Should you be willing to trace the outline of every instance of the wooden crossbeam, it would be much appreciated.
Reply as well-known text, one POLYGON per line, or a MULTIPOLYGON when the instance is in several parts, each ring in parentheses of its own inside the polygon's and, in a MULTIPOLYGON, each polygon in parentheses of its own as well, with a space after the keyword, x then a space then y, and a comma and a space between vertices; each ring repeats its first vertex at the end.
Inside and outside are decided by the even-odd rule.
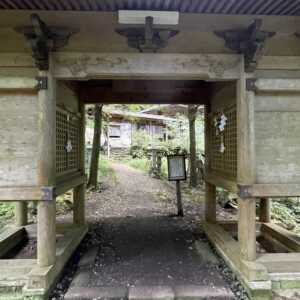
POLYGON ((209 99, 209 89, 200 89, 193 91, 186 92, 186 91, 180 89, 176 89, 167 91, 163 91, 159 92, 158 90, 153 92, 145 91, 120 92, 116 92, 110 87, 80 87, 80 98, 83 102, 88 103, 121 104, 146 104, 144 103, 153 104, 198 104, 202 105, 206 104, 209 99))

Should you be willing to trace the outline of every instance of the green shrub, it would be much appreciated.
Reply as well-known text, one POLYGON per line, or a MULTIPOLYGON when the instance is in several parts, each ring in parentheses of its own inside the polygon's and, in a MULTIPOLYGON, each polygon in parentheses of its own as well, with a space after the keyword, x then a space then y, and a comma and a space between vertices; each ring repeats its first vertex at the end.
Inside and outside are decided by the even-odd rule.
POLYGON ((0 227, 4 226, 9 220, 13 218, 14 214, 14 209, 15 205, 11 203, 0 203, 0 227))

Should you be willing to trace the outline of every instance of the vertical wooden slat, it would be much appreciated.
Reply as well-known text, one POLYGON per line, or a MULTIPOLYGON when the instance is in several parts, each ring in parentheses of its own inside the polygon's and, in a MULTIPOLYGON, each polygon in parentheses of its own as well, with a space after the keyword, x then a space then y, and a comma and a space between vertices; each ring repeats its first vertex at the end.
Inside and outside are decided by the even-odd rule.
POLYGON ((202 0, 199 4, 197 10, 199 13, 202 13, 207 5, 209 4, 210 0, 202 0))
MULTIPOLYGON (((205 182, 205 219, 207 222, 214 223, 216 222, 216 186, 208 182, 205 182)), ((210 112, 210 104, 206 104, 208 105, 205 105, 205 173, 208 174, 210 170, 211 156, 210 139, 211 141, 211 131, 209 114, 210 112)))
POLYGON ((206 9, 206 13, 210 13, 214 10, 215 6, 219 3, 220 0, 211 0, 208 5, 206 9))
POLYGON ((45 7, 41 2, 40 0, 27 0, 34 3, 35 7, 35 9, 40 9, 44 10, 45 8, 45 7))
POLYGON ((263 2, 264 4, 265 0, 257 0, 257 1, 253 3, 253 4, 249 9, 247 12, 248 14, 252 14, 256 12, 257 8, 258 10, 260 6, 263 5, 263 2))
POLYGON ((98 9, 97 1, 95 0, 89 0, 90 6, 92 10, 97 11, 98 9))
POLYGON ((80 10, 81 9, 80 4, 78 0, 70 0, 72 5, 73 6, 75 10, 80 10))
MULTIPOLYGON (((50 58, 50 71, 39 71, 39 76, 47 77, 48 81, 48 85, 47 89, 38 91, 39 127, 38 160, 38 184, 41 186, 55 186, 56 176, 55 164, 56 148, 56 81, 52 75, 52 63, 50 58)), ((38 229, 37 236, 37 256, 38 266, 43 267, 52 265, 55 263, 56 249, 56 244, 55 223, 56 219, 55 200, 50 201, 40 201, 38 204, 38 214, 37 225, 38 229)))
POLYGON ((294 13, 292 12, 299 10, 300 8, 300 4, 298 1, 296 4, 292 5, 286 9, 281 12, 281 15, 289 15, 294 13))
POLYGON ((286 3, 286 0, 281 0, 276 1, 272 1, 274 2, 265 9, 265 14, 269 14, 268 15, 273 13, 275 10, 275 12, 278 11, 278 8, 282 7, 283 4, 286 3))
POLYGON ((268 0, 266 1, 257 9, 255 13, 258 14, 264 14, 266 9, 275 1, 273 0, 268 0))
POLYGON ((27 9, 35 9, 35 6, 33 2, 32 4, 32 1, 27 0, 23 0, 23 4, 21 6, 22 8, 27 9))
POLYGON ((64 8, 64 9, 68 10, 72 10, 73 9, 69 1, 70 0, 60 0, 61 4, 64 8))
MULTIPOLYGON (((74 191, 73 195, 74 199, 73 220, 75 224, 81 225, 85 224, 85 184, 82 184, 74 189, 74 191)), ((80 101, 80 111, 82 116, 81 119, 80 135, 79 160, 79 168, 84 175, 85 173, 85 109, 84 102, 80 101)))
POLYGON ((7 8, 12 8, 17 9, 18 7, 14 2, 13 0, 3 0, 6 5, 7 8))
POLYGON ((227 0, 226 3, 227 4, 223 7, 221 12, 219 13, 223 13, 225 14, 229 12, 232 6, 233 4, 234 6, 235 0, 227 0))

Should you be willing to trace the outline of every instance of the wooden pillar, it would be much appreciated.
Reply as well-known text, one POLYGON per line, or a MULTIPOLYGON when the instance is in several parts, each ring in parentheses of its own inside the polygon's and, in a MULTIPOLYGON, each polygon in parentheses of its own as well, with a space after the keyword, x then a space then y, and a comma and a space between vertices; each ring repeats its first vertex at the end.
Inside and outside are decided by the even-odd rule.
POLYGON ((216 221, 216 186, 206 182, 205 187, 205 220, 210 223, 215 223, 216 221))
MULTIPOLYGON (((205 184, 205 219, 207 222, 214 223, 216 222, 216 186, 206 181, 205 184)), ((210 129, 211 131, 210 124, 209 114, 210 112, 210 104, 206 104, 208 105, 205 105, 205 171, 206 175, 209 172, 210 168, 210 129)))
POLYGON ((239 209, 238 218, 238 236, 240 248, 241 256, 243 260, 252 261, 256 259, 256 198, 248 198, 246 199, 238 199, 238 205, 239 209))
MULTIPOLYGON (((39 185, 47 188, 55 186, 55 163, 56 141, 56 82, 51 73, 51 62, 50 65, 50 71, 39 71, 39 76, 47 79, 47 88, 39 90, 38 94, 39 112, 39 149, 38 167, 39 185)), ((42 267, 49 266, 55 264, 56 248, 56 235, 55 228, 56 218, 55 199, 51 200, 43 200, 38 203, 37 234, 37 261, 39 266, 42 267)))
MULTIPOLYGON (((244 61, 241 62, 241 74, 240 78, 237 82, 237 181, 241 188, 255 184, 255 150, 254 127, 254 104, 255 96, 254 91, 247 90, 246 85, 246 75, 244 71, 244 61)), ((243 196, 243 198, 238 198, 238 208, 239 212, 238 217, 238 238, 241 256, 244 260, 252 261, 256 259, 256 198, 248 198, 243 196)), ((240 194, 243 192, 240 189, 240 194)))
MULTIPOLYGON (((74 224, 81 225, 85 224, 85 196, 86 188, 85 184, 82 184, 74 189, 73 196, 73 220, 74 224)), ((81 120, 80 137, 80 148, 79 167, 83 175, 84 173, 85 175, 85 107, 83 102, 81 102, 80 105, 81 120)))
POLYGON ((55 221, 56 210, 55 201, 41 201, 38 205, 38 219, 37 252, 37 262, 40 267, 46 267, 55 264, 56 248, 56 232, 55 228, 56 220, 55 221))
POLYGON ((259 218, 260 222, 267 223, 271 222, 271 199, 267 198, 261 198, 260 201, 260 213, 259 218))
POLYGON ((26 226, 28 223, 28 206, 27 202, 23 201, 19 201, 15 203, 15 224, 17 227, 26 226))

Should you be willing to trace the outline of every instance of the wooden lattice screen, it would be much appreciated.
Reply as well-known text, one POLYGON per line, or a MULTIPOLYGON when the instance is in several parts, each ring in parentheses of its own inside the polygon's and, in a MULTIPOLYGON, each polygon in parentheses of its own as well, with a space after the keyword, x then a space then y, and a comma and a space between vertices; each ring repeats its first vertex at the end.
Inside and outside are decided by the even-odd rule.
POLYGON ((231 179, 236 179, 237 175, 237 117, 236 106, 232 106, 227 108, 222 111, 227 118, 226 126, 222 134, 218 133, 217 129, 215 126, 215 118, 217 118, 221 115, 218 113, 211 113, 210 116, 210 159, 210 167, 213 172, 224 176, 231 179), (222 140, 223 139, 225 149, 224 153, 220 151, 222 140))
POLYGON ((79 149, 80 135, 79 137, 80 129, 80 118, 77 116, 66 111, 60 108, 57 108, 56 115, 56 175, 59 176, 69 173, 77 171, 79 168, 79 149), (68 147, 68 141, 69 143, 69 150, 68 147))

